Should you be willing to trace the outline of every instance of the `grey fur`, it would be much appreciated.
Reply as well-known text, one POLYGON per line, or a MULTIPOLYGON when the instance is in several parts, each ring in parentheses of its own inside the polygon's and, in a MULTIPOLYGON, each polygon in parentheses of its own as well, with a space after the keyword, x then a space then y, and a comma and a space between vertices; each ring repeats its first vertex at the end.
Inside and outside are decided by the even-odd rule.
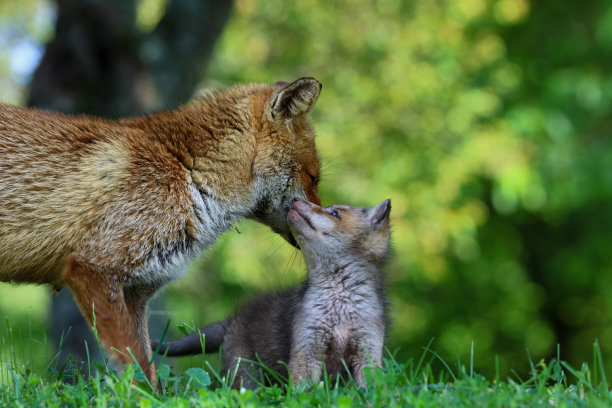
MULTIPOLYGON (((206 336, 205 352, 213 352, 223 345, 223 360, 232 373, 236 372, 235 387, 255 388, 258 383, 276 382, 275 378, 261 377, 262 370, 256 365, 243 362, 238 366, 239 358, 261 362, 284 377, 288 377, 286 362, 294 382, 317 382, 320 378, 324 362, 327 373, 345 376, 344 361, 356 383, 364 386, 363 367, 370 365, 381 366, 383 345, 388 324, 384 279, 381 269, 389 249, 389 224, 390 200, 386 200, 371 209, 361 209, 340 205, 323 208, 302 200, 294 200, 288 218, 292 232, 300 246, 308 267, 308 277, 302 284, 293 289, 264 296, 247 303, 233 317, 200 330, 206 336)), ((199 333, 193 333, 179 340, 163 344, 160 352, 173 356, 202 353, 199 333)))

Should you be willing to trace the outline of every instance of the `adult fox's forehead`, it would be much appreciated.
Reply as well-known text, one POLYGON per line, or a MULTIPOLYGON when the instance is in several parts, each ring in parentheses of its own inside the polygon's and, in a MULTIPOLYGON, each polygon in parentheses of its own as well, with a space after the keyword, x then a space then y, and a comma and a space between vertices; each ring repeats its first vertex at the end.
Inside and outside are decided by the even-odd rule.
POLYGON ((302 167, 311 174, 318 176, 320 165, 319 157, 316 150, 313 132, 308 129, 301 133, 297 133, 295 143, 296 160, 301 163, 302 167))

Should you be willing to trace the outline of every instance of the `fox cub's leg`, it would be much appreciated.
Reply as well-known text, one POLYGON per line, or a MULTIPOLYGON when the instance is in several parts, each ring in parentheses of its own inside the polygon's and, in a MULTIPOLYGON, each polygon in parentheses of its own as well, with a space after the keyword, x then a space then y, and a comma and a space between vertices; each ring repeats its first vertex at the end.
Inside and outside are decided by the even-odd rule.
POLYGON ((293 383, 297 385, 310 382, 314 384, 319 381, 322 371, 322 362, 320 353, 311 352, 311 353, 298 352, 291 354, 289 365, 289 372, 292 379, 293 383))
POLYGON ((382 367, 382 346, 374 341, 365 341, 358 344, 356 355, 351 359, 351 363, 349 366, 352 372, 354 382, 361 387, 366 387, 364 376, 364 367, 371 366, 382 367))
POLYGON ((67 263, 64 275, 64 282, 72 291, 81 311, 92 326, 94 322, 92 310, 95 310, 95 323, 99 339, 104 347, 108 350, 112 348, 118 349, 113 354, 122 364, 133 363, 133 359, 128 350, 133 354, 149 380, 155 385, 155 367, 149 364, 151 352, 149 343, 145 344, 149 337, 140 333, 146 328, 146 318, 143 314, 146 308, 143 304, 130 299, 130 304, 126 303, 123 291, 121 275, 114 271, 100 271, 89 265, 82 264, 71 258, 67 263))
POLYGON ((243 359, 256 361, 256 359, 253 354, 252 348, 247 342, 245 337, 241 335, 241 326, 237 326, 233 323, 228 329, 224 338, 223 347, 223 359, 226 366, 229 370, 230 379, 235 376, 231 386, 235 389, 239 389, 242 387, 253 390, 257 388, 256 373, 251 363, 243 359))
POLYGON ((232 364, 228 366, 230 378, 235 375, 234 382, 230 385, 234 389, 240 389, 242 386, 246 389, 255 390, 258 385, 257 368, 249 361, 239 360, 239 357, 234 357, 232 364))

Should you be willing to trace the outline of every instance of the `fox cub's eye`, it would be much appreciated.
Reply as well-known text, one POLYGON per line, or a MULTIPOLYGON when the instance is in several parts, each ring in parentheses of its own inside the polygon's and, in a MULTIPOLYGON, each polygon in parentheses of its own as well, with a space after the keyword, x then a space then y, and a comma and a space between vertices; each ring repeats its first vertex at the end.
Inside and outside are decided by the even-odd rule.
POLYGON ((335 217, 339 218, 339 214, 338 211, 335 210, 331 212, 331 215, 335 217))

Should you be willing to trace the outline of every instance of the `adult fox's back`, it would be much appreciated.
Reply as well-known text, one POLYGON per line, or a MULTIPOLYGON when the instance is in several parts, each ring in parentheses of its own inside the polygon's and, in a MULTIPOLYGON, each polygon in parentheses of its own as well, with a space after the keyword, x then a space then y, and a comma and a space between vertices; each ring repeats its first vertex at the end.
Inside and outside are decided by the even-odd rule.
MULTIPOLYGON (((145 313, 147 299, 160 287, 179 276, 187 262, 243 217, 259 220, 291 240, 285 216, 294 195, 318 202, 317 186, 319 163, 314 145, 314 135, 307 116, 319 94, 320 84, 312 78, 303 78, 290 84, 241 86, 220 92, 173 111, 120 121, 47 113, 0 104, 0 281, 48 283, 59 287, 69 285, 86 317, 92 322, 91 304, 95 303, 98 328, 103 345, 121 350, 130 347, 151 379, 155 370, 147 368, 150 352, 145 313)), ((119 356, 126 363, 132 358, 119 356)))
MULTIPOLYGON (((140 220, 144 230, 136 229, 130 216, 129 206, 136 208, 142 199, 157 199, 161 185, 150 182, 151 177, 160 177, 132 166, 138 153, 137 143, 147 150, 158 149, 155 161, 165 166, 162 176, 173 174, 181 178, 182 169, 168 161, 168 152, 158 148, 142 131, 128 128, 120 123, 87 117, 77 117, 45 113, 6 105, 0 105, 0 220, 0 229, 3 238, 0 242, 0 276, 5 280, 59 284, 62 272, 61 258, 74 249, 99 250, 91 255, 96 259, 105 258, 103 264, 136 261, 137 257, 116 253, 117 235, 147 234, 147 218, 140 220), (146 194, 138 198, 139 189, 147 189, 146 194), (88 249, 97 243, 101 247, 88 249)), ((174 203, 156 202, 162 228, 170 228, 177 221, 170 214, 188 205, 186 187, 180 191, 175 187, 174 203)))

